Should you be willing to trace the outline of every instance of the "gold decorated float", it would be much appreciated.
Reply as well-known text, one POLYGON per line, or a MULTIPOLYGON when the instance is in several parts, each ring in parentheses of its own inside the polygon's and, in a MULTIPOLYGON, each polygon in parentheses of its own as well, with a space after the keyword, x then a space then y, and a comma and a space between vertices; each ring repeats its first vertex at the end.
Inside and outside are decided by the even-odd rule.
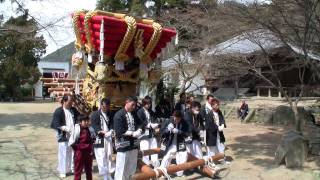
POLYGON ((155 86, 160 79, 161 71, 154 68, 153 64, 161 52, 176 34, 175 30, 162 27, 159 23, 154 22, 153 20, 141 19, 136 19, 128 15, 101 11, 86 11, 82 10, 72 14, 73 20, 73 25, 76 38, 75 45, 76 53, 72 55, 71 62, 76 75, 73 79, 65 80, 70 84, 60 84, 55 78, 51 81, 47 79, 43 80, 46 86, 50 87, 51 92, 58 96, 69 93, 75 93, 82 103, 87 104, 83 108, 90 108, 97 107, 101 99, 105 97, 109 98, 112 103, 112 108, 116 109, 122 106, 127 96, 141 96, 147 93, 150 86, 155 86), (81 69, 84 69, 84 74, 81 78, 81 69))

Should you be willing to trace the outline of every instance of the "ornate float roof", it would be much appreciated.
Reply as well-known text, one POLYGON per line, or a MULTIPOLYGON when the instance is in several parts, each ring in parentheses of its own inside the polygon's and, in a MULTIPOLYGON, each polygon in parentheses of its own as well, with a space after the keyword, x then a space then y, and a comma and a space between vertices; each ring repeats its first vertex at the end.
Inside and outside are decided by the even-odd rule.
POLYGON ((76 36, 76 40, 75 44, 77 49, 82 49, 89 53, 100 54, 100 36, 101 24, 103 24, 104 37, 104 55, 107 57, 111 57, 118 61, 126 61, 136 57, 140 59, 140 62, 147 64, 152 62, 166 45, 168 44, 176 34, 175 29, 164 28, 158 23, 152 20, 142 19, 136 19, 130 16, 123 14, 113 13, 101 11, 78 11, 72 14, 74 29, 76 36))

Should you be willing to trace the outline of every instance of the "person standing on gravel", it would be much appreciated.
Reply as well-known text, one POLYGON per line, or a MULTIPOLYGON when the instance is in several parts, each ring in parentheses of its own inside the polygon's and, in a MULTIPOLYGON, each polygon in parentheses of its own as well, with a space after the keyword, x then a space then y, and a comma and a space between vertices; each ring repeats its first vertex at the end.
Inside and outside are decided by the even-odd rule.
POLYGON ((220 104, 218 99, 214 98, 212 101, 212 111, 207 114, 205 118, 206 137, 206 141, 207 149, 208 156, 213 156, 219 153, 223 153, 224 154, 225 147, 224 145, 225 139, 223 131, 224 128, 226 128, 226 124, 223 116, 222 113, 219 108, 219 104, 220 104))
POLYGON ((62 106, 58 107, 55 111, 53 115, 53 119, 51 123, 51 129, 52 127, 56 131, 57 135, 58 147, 58 167, 57 169, 59 173, 60 178, 65 178, 67 173, 73 173, 73 152, 72 148, 68 145, 69 137, 70 139, 70 134, 76 122, 79 113, 73 106, 72 108, 73 101, 73 97, 70 95, 64 95, 61 100, 61 102, 62 106))
POLYGON ((110 110, 110 100, 106 98, 103 98, 100 103, 100 109, 97 111, 93 112, 91 116, 92 126, 95 131, 97 135, 96 140, 94 146, 94 151, 98 167, 99 173, 103 178, 105 180, 112 180, 111 173, 115 172, 115 165, 114 161, 112 161, 113 148, 112 135, 114 134, 113 127, 113 116, 110 110))
POLYGON ((128 97, 123 108, 116 112, 113 119, 114 123, 115 139, 115 147, 117 152, 116 161, 116 166, 114 180, 129 180, 136 171, 138 154, 138 150, 139 144, 138 137, 140 137, 142 133, 143 128, 141 123, 134 113, 136 109, 137 100, 136 97, 128 97))

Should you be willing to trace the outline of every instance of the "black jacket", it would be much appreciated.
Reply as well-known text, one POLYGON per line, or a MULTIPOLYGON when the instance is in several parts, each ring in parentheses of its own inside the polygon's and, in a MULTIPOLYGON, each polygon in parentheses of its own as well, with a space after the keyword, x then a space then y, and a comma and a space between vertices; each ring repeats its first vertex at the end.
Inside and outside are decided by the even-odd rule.
POLYGON ((144 133, 145 131, 149 131, 149 135, 146 137, 143 138, 150 138, 154 137, 155 133, 154 129, 150 128, 152 127, 149 128, 145 127, 149 124, 147 123, 158 123, 156 122, 155 113, 151 110, 149 109, 148 111, 150 115, 150 120, 148 121, 145 113, 145 109, 144 108, 140 108, 137 112, 137 116, 142 124, 143 129, 144 133))
MULTIPOLYGON (((61 126, 65 126, 66 124, 65 118, 65 114, 62 106, 56 109, 53 115, 53 118, 50 127, 53 129, 57 130, 58 134, 57 136, 58 142, 64 142, 68 141, 66 132, 61 130, 61 126)), ((70 110, 71 114, 72 112, 74 124, 78 123, 77 122, 77 118, 79 114, 79 112, 73 107, 71 107, 70 110)))
MULTIPOLYGON (((219 117, 219 125, 220 127, 223 123, 224 124, 224 128, 228 127, 226 125, 225 119, 221 111, 219 109, 218 113, 219 117)), ((221 131, 220 133, 219 131, 220 141, 222 143, 226 142, 225 141, 225 137, 223 131, 221 131)))
MULTIPOLYGON (((219 137, 220 135, 220 141, 221 143, 225 142, 225 138, 223 132, 220 132, 218 131, 218 127, 215 122, 214 115, 212 111, 208 111, 210 112, 204 112, 205 125, 206 133, 206 145, 209 146, 216 146, 217 138, 217 132, 219 132, 219 137)), ((225 128, 226 126, 225 121, 223 116, 220 110, 218 111, 219 119, 219 126, 223 124, 224 124, 225 128)))
POLYGON ((182 111, 180 112, 184 114, 186 110, 186 104, 183 102, 179 101, 178 104, 177 102, 174 108, 174 110, 182 111))
MULTIPOLYGON (((116 137, 115 141, 116 151, 119 152, 124 152, 130 150, 139 148, 138 147, 138 143, 137 138, 126 136, 124 134, 128 129, 127 117, 127 113, 123 107, 122 109, 121 109, 115 113, 113 120, 113 122, 114 126, 113 126, 115 133, 116 137)), ((133 111, 132 113, 131 113, 134 119, 134 122, 135 130, 138 130, 139 128, 143 129, 142 126, 142 124, 139 119, 133 111)))
POLYGON ((98 134, 99 131, 102 131, 103 125, 101 122, 101 120, 103 120, 105 121, 107 125, 109 130, 113 129, 113 117, 111 113, 109 112, 108 112, 105 114, 109 117, 106 120, 102 114, 101 109, 100 110, 93 112, 90 117, 93 129, 94 129, 97 136, 98 141, 96 142, 100 142, 98 144, 94 144, 95 147, 104 147, 104 135, 102 134, 98 134))
MULTIPOLYGON (((179 133, 177 135, 177 151, 183 151, 186 149, 185 144, 185 138, 189 136, 190 135, 189 130, 188 123, 183 119, 182 118, 180 122, 178 125, 174 125, 175 128, 179 129, 179 133)), ((164 122, 163 123, 161 129, 161 133, 163 144, 166 146, 164 154, 165 153, 167 152, 169 147, 172 145, 174 137, 174 133, 170 132, 167 127, 170 123, 174 124, 173 119, 171 119, 164 122)))
POLYGON ((200 114, 196 115, 195 115, 190 111, 192 110, 187 110, 184 116, 185 121, 188 123, 189 128, 189 132, 191 132, 192 140, 196 140, 200 141, 200 130, 204 130, 204 124, 202 116, 200 114))
POLYGON ((170 118, 170 117, 172 113, 172 111, 169 104, 158 104, 155 109, 156 111, 156 117, 159 118, 166 118, 164 119, 170 118))

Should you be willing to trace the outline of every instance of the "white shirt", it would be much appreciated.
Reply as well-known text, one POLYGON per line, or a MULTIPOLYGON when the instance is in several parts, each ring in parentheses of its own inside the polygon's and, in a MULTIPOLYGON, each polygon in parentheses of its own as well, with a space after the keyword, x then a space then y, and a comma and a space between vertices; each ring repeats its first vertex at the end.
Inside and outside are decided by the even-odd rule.
POLYGON ((145 113, 148 123, 150 123, 150 114, 148 110, 144 108, 145 113))
POLYGON ((73 116, 70 110, 70 109, 63 108, 65 115, 65 119, 66 125, 70 130, 74 128, 74 125, 73 116))
POLYGON ((127 117, 128 131, 135 131, 135 128, 134 119, 131 113, 129 112, 127 112, 127 117))
POLYGON ((107 113, 105 113, 101 111, 102 114, 104 119, 102 120, 103 126, 103 131, 108 131, 108 127, 106 123, 107 120, 108 122, 108 118, 106 114, 107 113))
POLYGON ((212 106, 207 102, 206 101, 205 107, 210 110, 212 110, 212 106))
MULTIPOLYGON (((172 143, 173 145, 177 145, 177 135, 179 134, 174 134, 173 140, 172 143)), ((178 129, 178 125, 177 124, 173 125, 176 126, 174 127, 178 129)))
POLYGON ((214 119, 217 126, 219 126, 219 116, 217 112, 213 111, 214 119))
POLYGON ((102 114, 106 121, 107 120, 108 120, 107 116, 105 112, 101 111, 102 114))

